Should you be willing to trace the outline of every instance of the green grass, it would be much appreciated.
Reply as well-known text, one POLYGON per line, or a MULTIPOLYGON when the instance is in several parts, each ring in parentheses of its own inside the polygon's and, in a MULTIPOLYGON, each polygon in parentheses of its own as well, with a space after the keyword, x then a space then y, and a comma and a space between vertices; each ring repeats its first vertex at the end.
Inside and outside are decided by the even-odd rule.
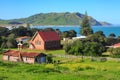
POLYGON ((0 62, 2 59, 2 55, 0 53, 0 62))
MULTIPOLYGON (((13 62, 0 61, 0 80, 119 80, 120 78, 120 62, 118 61, 105 61, 107 62, 93 61, 93 62, 89 59, 85 59, 84 63, 83 61, 82 63, 80 58, 71 59, 61 58, 61 62, 65 60, 67 60, 69 61, 64 63, 58 64, 28 64, 17 62, 19 63, 13 62)), ((1 54, 0 57, 2 57, 1 54)))
MULTIPOLYGON (((24 52, 35 52, 39 53, 42 52, 48 54, 65 54, 65 51, 63 49, 57 50, 36 50, 26 49, 21 50, 24 52)), ((16 48, 12 49, 10 50, 19 50, 16 48)))
MULTIPOLYGON (((72 58, 58 57, 54 57, 54 60, 60 60, 60 63, 62 64, 30 64, 11 62, 2 61, 2 55, 0 55, 0 80, 119 80, 120 78, 120 62, 118 61, 110 61, 102 62, 99 60, 91 62, 93 61, 89 60, 91 59, 85 58, 84 62, 81 61, 81 58, 72 58)), ((49 54, 59 54, 63 56, 64 56, 65 53, 64 50, 48 50, 44 51, 36 50, 31 50, 25 49, 22 51, 33 52, 43 52, 49 54)), ((18 50, 16 49, 15 49, 13 50, 18 50)))

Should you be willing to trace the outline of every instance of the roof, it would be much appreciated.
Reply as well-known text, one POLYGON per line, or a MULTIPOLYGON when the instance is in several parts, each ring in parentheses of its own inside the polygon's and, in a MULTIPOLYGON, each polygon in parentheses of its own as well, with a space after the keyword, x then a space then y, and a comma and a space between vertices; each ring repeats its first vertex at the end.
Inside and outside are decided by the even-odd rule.
POLYGON ((23 36, 16 38, 17 41, 29 39, 31 37, 27 36, 23 36))
MULTIPOLYGON (((46 56, 46 54, 42 53, 29 52, 22 52, 21 55, 23 57, 37 57, 39 54, 39 56, 43 55, 46 56)), ((4 55, 7 55, 17 57, 20 55, 18 53, 21 51, 9 50, 5 52, 4 55)))
POLYGON ((17 39, 29 38, 31 37, 28 36, 23 36, 16 38, 17 39))
POLYGON ((58 32, 52 31, 39 31, 38 33, 42 38, 44 41, 51 41, 56 40, 60 40, 60 38, 58 34, 56 33, 58 32))
POLYGON ((85 36, 80 36, 76 37, 71 38, 73 39, 83 39, 88 37, 85 36))
POLYGON ((120 46, 120 43, 116 43, 118 44, 114 44, 114 46, 120 46))

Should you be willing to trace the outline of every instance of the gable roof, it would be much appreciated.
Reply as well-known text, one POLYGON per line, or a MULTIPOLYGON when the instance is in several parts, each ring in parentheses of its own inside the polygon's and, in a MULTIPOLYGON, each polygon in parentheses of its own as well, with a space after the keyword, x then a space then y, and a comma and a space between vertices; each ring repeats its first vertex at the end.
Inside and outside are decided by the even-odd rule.
MULTIPOLYGON (((41 56, 43 55, 46 56, 46 54, 42 53, 29 52, 22 52, 21 55, 23 57, 37 57, 38 55, 41 56)), ((4 55, 15 56, 13 57, 18 57, 19 56, 18 52, 19 54, 19 51, 11 50, 9 50, 5 52, 4 55)))
POLYGON ((58 34, 56 33, 58 32, 52 31, 39 31, 38 33, 42 38, 44 41, 51 41, 56 40, 60 40, 60 38, 58 34))

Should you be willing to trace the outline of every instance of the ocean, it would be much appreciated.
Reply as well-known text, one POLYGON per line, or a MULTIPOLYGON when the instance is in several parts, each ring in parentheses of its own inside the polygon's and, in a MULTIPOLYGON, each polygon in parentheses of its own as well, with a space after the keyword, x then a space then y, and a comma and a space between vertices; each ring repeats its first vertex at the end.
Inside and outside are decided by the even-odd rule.
MULTIPOLYGON (((120 36, 120 26, 92 26, 92 28, 94 32, 99 31, 103 31, 106 36, 109 36, 109 34, 113 33, 117 36, 120 36)), ((31 28, 35 27, 34 28, 42 29, 47 28, 49 28, 58 29, 63 32, 64 31, 75 30, 76 31, 78 36, 79 36, 80 31, 79 33, 80 30, 80 26, 34 26, 32 27, 31 28)))

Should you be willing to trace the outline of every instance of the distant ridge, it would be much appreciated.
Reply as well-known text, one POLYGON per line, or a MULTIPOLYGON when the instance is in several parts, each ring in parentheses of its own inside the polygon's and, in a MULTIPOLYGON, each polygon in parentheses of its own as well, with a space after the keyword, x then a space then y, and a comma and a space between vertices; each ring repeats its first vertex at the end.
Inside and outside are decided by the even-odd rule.
MULTIPOLYGON (((53 13, 42 13, 30 16, 31 17, 25 18, 16 19, 6 20, 0 20, 0 24, 12 25, 16 24, 20 24, 29 23, 33 25, 80 25, 81 22, 84 16, 85 15, 78 12, 74 13, 64 12, 66 13, 57 13, 53 12, 55 13, 51 12, 53 13)), ((100 22, 89 16, 90 22, 91 25, 96 26, 109 25, 111 24, 105 23, 105 24, 100 22)))
POLYGON ((105 22, 100 22, 101 24, 105 26, 109 25, 113 25, 111 23, 105 22))

